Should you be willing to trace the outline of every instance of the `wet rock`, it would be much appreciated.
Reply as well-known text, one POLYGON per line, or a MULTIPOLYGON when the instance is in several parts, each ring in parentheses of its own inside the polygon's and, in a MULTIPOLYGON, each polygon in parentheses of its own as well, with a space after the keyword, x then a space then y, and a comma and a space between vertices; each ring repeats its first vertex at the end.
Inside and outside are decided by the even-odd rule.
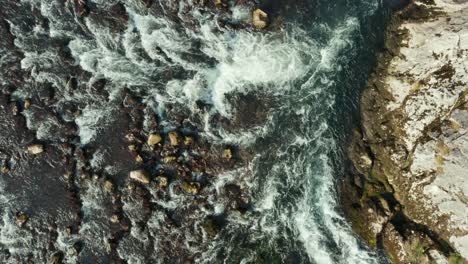
POLYGON ((158 144, 162 141, 162 137, 158 134, 150 134, 148 137, 147 143, 149 146, 153 146, 158 144))
POLYGON ((178 136, 179 136, 177 132, 175 131, 172 131, 171 133, 170 131, 168 135, 170 143, 172 146, 178 146, 179 144, 178 136))
POLYGON ((135 161, 138 163, 143 163, 144 161, 142 157, 138 154, 138 155, 135 156, 135 161))
POLYGON ((7 164, 3 164, 0 169, 0 173, 5 174, 9 173, 10 171, 10 169, 7 164))
POLYGON ((44 149, 43 145, 39 144, 35 144, 28 146, 27 150, 30 155, 37 155, 43 152, 44 150, 44 149))
POLYGON ((197 183, 193 183, 183 182, 181 188, 182 186, 183 191, 187 193, 195 195, 196 194, 199 192, 200 185, 197 183))
POLYGON ((24 107, 23 105, 24 109, 29 109, 31 105, 31 101, 28 99, 27 98, 24 102, 24 107))
POLYGON ((113 224, 119 223, 120 219, 118 215, 117 214, 113 214, 110 219, 111 223, 115 223, 113 224))
POLYGON ((261 10, 261 9, 258 9, 254 10, 252 15, 253 21, 253 25, 258 29, 263 29, 267 27, 268 23, 268 14, 261 10))
POLYGON ((193 137, 189 136, 186 136, 184 140, 184 145, 189 146, 193 144, 193 137))
POLYGON ((15 220, 16 224, 20 227, 23 227, 25 225, 29 218, 24 212, 18 212, 16 215, 16 222, 15 220))
POLYGON ((166 177, 160 176, 159 179, 159 187, 163 189, 167 187, 168 185, 168 178, 166 177))
POLYGON ((170 163, 175 162, 177 159, 177 157, 173 156, 166 156, 168 157, 164 157, 163 162, 167 164, 170 163))
POLYGON ((104 190, 107 192, 111 193, 114 189, 114 185, 110 180, 106 180, 104 183, 104 190))
POLYGON ((224 149, 222 157, 225 159, 229 160, 233 158, 232 150, 229 148, 225 148, 227 149, 224 149))
POLYGON ((135 170, 130 172, 130 178, 134 180, 138 181, 145 184, 149 184, 150 182, 150 178, 149 173, 143 170, 135 170))
POLYGON ((89 13, 89 9, 87 5, 87 0, 75 0, 76 4, 77 2, 77 7, 78 13, 80 17, 84 17, 88 15, 89 13))
POLYGON ((219 231, 219 227, 218 227, 213 219, 209 218, 208 218, 203 222, 202 226, 209 237, 213 238, 217 235, 219 231))

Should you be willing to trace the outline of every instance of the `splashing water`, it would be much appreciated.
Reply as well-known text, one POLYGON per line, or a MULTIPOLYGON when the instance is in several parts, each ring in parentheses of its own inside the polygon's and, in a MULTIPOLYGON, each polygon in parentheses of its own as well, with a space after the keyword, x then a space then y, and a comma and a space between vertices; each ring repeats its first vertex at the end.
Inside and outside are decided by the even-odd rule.
MULTIPOLYGON (((348 111, 357 111, 355 104, 373 61, 373 54, 382 33, 384 8, 379 0, 339 1, 308 0, 284 6, 283 25, 270 31, 257 31, 249 29, 233 29, 221 26, 218 21, 226 18, 221 14, 201 11, 193 1, 179 1, 175 10, 168 10, 170 5, 156 0, 157 12, 151 12, 138 0, 124 1, 128 19, 112 22, 122 30, 115 30, 93 18, 78 19, 68 11, 73 6, 70 0, 62 7, 58 1, 22 0, 18 7, 26 10, 36 8, 49 22, 48 28, 38 25, 30 29, 18 19, 9 22, 16 46, 23 51, 22 69, 30 69, 36 83, 51 83, 63 94, 63 101, 76 102, 86 105, 77 121, 84 144, 92 142, 99 128, 112 113, 112 107, 96 100, 93 94, 85 91, 69 96, 69 72, 57 63, 60 51, 54 41, 66 43, 74 67, 79 67, 89 75, 88 86, 100 79, 107 79, 111 83, 107 87, 111 102, 119 102, 122 89, 127 88, 143 97, 146 104, 153 106, 154 112, 163 113, 165 104, 175 104, 188 107, 194 116, 202 116, 204 134, 219 143, 239 144, 257 153, 249 165, 242 169, 219 175, 215 189, 226 183, 235 182, 253 194, 252 209, 244 215, 228 214, 226 225, 206 249, 195 246, 187 247, 199 256, 196 261, 203 263, 377 263, 386 261, 380 255, 364 246, 354 234, 340 212, 335 182, 343 173, 343 144, 353 118, 348 111), (242 110, 229 100, 229 95, 258 95, 274 101, 262 123, 249 128, 241 127, 227 129, 212 121, 214 116, 232 119, 242 110), (200 101, 211 106, 210 111, 201 113, 197 106, 200 101), (39 47, 37 41, 45 39, 47 43, 39 47), (178 18, 172 20, 168 14, 178 18)), ((251 9, 235 7, 232 11, 235 21, 249 20, 251 9)), ((30 84, 15 92, 18 98, 27 98, 33 88, 30 84)), ((119 1, 87 1, 105 9, 119 1)), ((157 235, 158 219, 153 219, 150 226, 157 235)), ((177 207, 181 201, 161 205, 167 208, 177 207)), ((128 263, 138 263, 138 258, 129 254, 128 263)), ((212 199, 216 212, 222 214, 224 209, 216 206, 216 200, 212 199)), ((122 248, 121 255, 128 254, 122 248)))

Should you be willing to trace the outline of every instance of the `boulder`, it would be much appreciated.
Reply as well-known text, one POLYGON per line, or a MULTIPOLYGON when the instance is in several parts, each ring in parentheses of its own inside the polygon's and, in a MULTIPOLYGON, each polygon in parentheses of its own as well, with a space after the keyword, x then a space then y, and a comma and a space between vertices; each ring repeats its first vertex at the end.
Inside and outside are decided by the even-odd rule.
POLYGON ((149 184, 150 182, 150 177, 148 173, 146 171, 142 170, 135 170, 130 172, 130 178, 134 180, 138 181, 145 184, 149 184))
POLYGON ((148 137, 147 143, 149 146, 153 146, 158 144, 162 141, 162 137, 158 134, 150 134, 148 137))
POLYGON ((29 146, 28 146, 27 150, 30 155, 37 155, 43 152, 44 150, 43 145, 39 144, 34 144, 29 146))
POLYGON ((261 9, 257 9, 253 11, 253 25, 258 29, 263 29, 267 27, 268 23, 267 24, 268 18, 268 14, 261 10, 261 9))
POLYGON ((25 213, 21 212, 18 212, 16 215, 16 222, 15 220, 16 224, 20 227, 23 227, 26 223, 28 221, 28 217, 25 213))

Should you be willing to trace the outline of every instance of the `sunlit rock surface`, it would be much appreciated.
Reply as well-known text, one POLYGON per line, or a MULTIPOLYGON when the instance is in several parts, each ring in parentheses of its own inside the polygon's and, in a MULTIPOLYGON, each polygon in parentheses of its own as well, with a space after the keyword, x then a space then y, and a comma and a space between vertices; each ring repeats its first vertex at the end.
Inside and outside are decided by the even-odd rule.
POLYGON ((437 0, 433 1, 416 1, 396 16, 394 23, 397 27, 390 30, 387 39, 387 49, 363 97, 362 105, 363 117, 363 144, 352 147, 351 156, 357 170, 364 178, 365 185, 361 185, 364 199, 374 200, 378 208, 364 213, 372 228, 369 237, 376 237, 375 244, 381 242, 386 250, 390 251, 395 261, 408 261, 445 263, 447 259, 453 260, 462 257, 468 260, 468 64, 468 1, 437 0), (445 257, 440 255, 434 248, 444 252, 445 257))

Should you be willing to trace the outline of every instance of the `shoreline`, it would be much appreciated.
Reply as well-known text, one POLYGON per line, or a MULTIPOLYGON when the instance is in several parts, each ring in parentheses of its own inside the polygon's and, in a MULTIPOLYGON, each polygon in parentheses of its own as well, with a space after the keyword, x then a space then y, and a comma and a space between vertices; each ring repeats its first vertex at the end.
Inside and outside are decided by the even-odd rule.
MULTIPOLYGON (((463 65, 453 59, 445 64, 435 52, 432 58, 423 57, 426 51, 413 47, 413 42, 418 39, 418 34, 425 34, 424 27, 440 27, 439 33, 425 38, 435 38, 434 43, 440 42, 439 37, 445 35, 452 36, 448 28, 457 28, 456 24, 451 25, 450 20, 461 19, 463 10, 458 12, 453 8, 464 3, 447 3, 440 1, 415 1, 394 14, 386 31, 385 50, 378 56, 378 63, 361 97, 361 126, 353 131, 353 139, 347 151, 351 165, 350 172, 340 183, 340 191, 343 208, 354 229, 370 246, 385 251, 395 263, 428 263, 432 261, 439 263, 464 263, 463 244, 455 243, 457 238, 464 239, 463 231, 459 237, 450 233, 457 228, 465 228, 453 221, 447 212, 443 211, 446 206, 432 196, 425 186, 436 188, 439 183, 436 178, 444 178, 450 169, 450 165, 437 164, 442 158, 436 150, 435 161, 421 154, 423 150, 430 149, 432 139, 427 137, 429 131, 441 130, 441 133, 432 135, 440 142, 446 130, 444 120, 448 119, 444 107, 430 101, 430 95, 445 92, 445 96, 455 101, 449 108, 451 113, 458 110, 464 112, 463 78, 456 75, 456 71, 447 65, 463 65), (413 74, 409 68, 404 74, 398 71, 410 63, 431 65, 421 70, 421 75, 413 74), (429 168, 422 175, 433 175, 422 183, 416 167, 420 164, 434 164, 436 169, 429 168), (426 121, 429 117, 416 111, 412 112, 407 109, 422 108, 426 101, 434 119, 426 121), (409 93, 405 89, 405 83, 414 84, 409 93), (410 129, 423 122, 424 129, 410 129), (449 89, 463 92, 460 96, 449 89), (456 83, 450 86, 446 79, 456 83), (451 77, 459 79, 460 85, 451 77), (423 81, 423 75, 428 81, 423 81), (434 208, 434 212, 428 208, 434 208)), ((449 146, 443 146, 443 160, 454 160, 459 158, 450 156, 449 146)), ((463 214, 463 209, 455 208, 450 208, 456 214, 463 214)), ((425 49, 438 49, 429 45, 425 49)), ((446 195, 456 194, 454 189, 446 195)), ((457 56, 462 57, 467 56, 463 53, 457 56)))

